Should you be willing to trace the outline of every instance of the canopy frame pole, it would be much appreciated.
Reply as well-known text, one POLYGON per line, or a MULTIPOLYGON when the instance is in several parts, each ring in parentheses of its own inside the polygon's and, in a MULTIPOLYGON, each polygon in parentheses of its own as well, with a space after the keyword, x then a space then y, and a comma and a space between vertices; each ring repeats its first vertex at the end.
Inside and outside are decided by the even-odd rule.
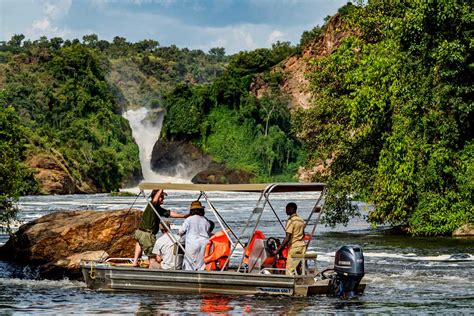
MULTIPOLYGON (((171 228, 167 225, 162 217, 151 202, 151 201, 146 195, 143 189, 140 189, 141 192, 147 202, 147 204, 151 206, 152 210, 153 210, 160 220, 160 221, 167 230, 171 232, 171 228)), ((194 265, 191 259, 187 256, 184 248, 179 241, 172 235, 174 234, 168 234, 172 241, 178 245, 183 252, 184 254, 184 259, 186 259, 191 265, 194 271, 196 271, 197 270, 194 265)))
POLYGON ((321 193, 308 217, 305 222, 305 227, 308 226, 309 222, 310 221, 313 214, 316 210, 322 198, 325 194, 326 189, 324 189, 321 193))
MULTIPOLYGON (((263 190, 261 195, 254 210, 251 215, 248 222, 249 222, 253 215, 257 210, 258 212, 258 216, 252 230, 252 232, 249 237, 249 242, 248 240, 249 244, 259 224, 265 208, 267 202, 269 202, 269 196, 272 190, 275 186, 275 184, 273 183, 263 190), (260 211, 258 207, 262 199, 263 196, 264 198, 263 204, 262 206, 260 211)), ((245 256, 245 252, 246 250, 244 246, 242 257, 239 264, 237 271, 238 272, 240 272, 240 269, 243 263, 245 256)))
POLYGON ((235 237, 235 235, 229 227, 221 217, 217 210, 212 203, 207 195, 204 191, 201 191, 201 196, 204 196, 205 199, 209 206, 210 206, 214 216, 215 216, 222 230, 229 240, 232 246, 234 246, 234 244, 232 240, 228 234, 227 230, 224 226, 223 221, 235 237))
POLYGON ((267 202, 274 214, 277 219, 282 227, 285 232, 285 227, 283 223, 277 214, 275 210, 270 202, 269 198, 268 197, 267 202))
POLYGON ((313 236, 316 230, 316 228, 320 220, 322 214, 323 212, 324 206, 323 204, 320 208, 319 206, 319 205, 323 197, 326 193, 326 188, 324 188, 316 202, 311 212, 308 217, 304 227, 306 228, 308 225, 311 218, 318 208, 318 206, 320 209, 318 213, 319 213, 317 218, 312 229, 308 242, 306 244, 305 250, 309 249, 309 247, 313 239, 313 236))
MULTIPOLYGON (((265 206, 267 201, 267 197, 265 195, 265 199, 261 208, 261 210, 260 210, 256 207, 254 208, 258 210, 258 215, 255 223, 253 227, 252 232, 249 236, 249 243, 255 232, 260 221, 261 217, 263 214, 265 206)), ((240 272, 240 269, 243 263, 245 256, 245 248, 244 246, 242 257, 239 264, 237 271, 238 272, 240 272)), ((252 216, 254 213, 255 212, 252 212, 252 216)))

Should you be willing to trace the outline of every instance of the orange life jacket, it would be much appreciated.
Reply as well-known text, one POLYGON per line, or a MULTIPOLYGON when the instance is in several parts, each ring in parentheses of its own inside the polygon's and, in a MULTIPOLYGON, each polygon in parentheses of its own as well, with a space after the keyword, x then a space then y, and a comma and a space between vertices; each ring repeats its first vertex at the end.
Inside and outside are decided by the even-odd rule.
POLYGON ((262 231, 258 230, 255 230, 250 242, 245 249, 245 256, 243 262, 243 263, 248 265, 249 261, 249 257, 254 246, 255 241, 258 239, 266 239, 266 238, 262 231))
POLYGON ((208 239, 209 241, 205 248, 204 259, 206 266, 207 271, 215 270, 219 270, 223 268, 226 261, 230 253, 231 248, 230 241, 224 231, 221 230, 208 239))

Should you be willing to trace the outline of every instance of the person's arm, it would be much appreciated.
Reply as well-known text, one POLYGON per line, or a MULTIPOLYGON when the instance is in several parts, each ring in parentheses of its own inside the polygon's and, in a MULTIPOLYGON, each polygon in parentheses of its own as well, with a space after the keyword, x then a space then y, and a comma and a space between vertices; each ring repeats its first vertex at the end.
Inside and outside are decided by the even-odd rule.
POLYGON ((178 232, 179 235, 182 236, 186 233, 189 227, 189 220, 185 220, 183 224, 181 226, 178 232))
POLYGON ((182 214, 174 211, 170 211, 170 217, 175 218, 186 218, 190 216, 189 212, 188 214, 182 214))
POLYGON ((284 239, 280 246, 273 252, 274 255, 278 254, 281 250, 285 248, 285 247, 288 243, 291 237, 291 233, 286 232, 285 238, 284 239))
POLYGON ((160 189, 154 196, 152 200, 152 204, 154 204, 154 205, 159 203, 160 198, 163 193, 163 189, 160 189))
POLYGON ((156 259, 158 263, 161 263, 163 260, 161 256, 157 255, 156 254, 156 259))

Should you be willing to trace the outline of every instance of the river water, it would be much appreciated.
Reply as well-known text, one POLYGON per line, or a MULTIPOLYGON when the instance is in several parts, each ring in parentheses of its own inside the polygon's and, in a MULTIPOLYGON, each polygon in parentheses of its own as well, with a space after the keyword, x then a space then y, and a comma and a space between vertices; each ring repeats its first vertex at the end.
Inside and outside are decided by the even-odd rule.
MULTIPOLYGON (((311 248, 318 253, 318 269, 333 265, 334 253, 340 246, 347 244, 359 244, 364 248, 367 289, 363 295, 349 300, 323 296, 304 298, 253 296, 187 295, 151 293, 107 293, 90 291, 82 281, 63 280, 57 281, 38 279, 34 268, 17 266, 0 260, 0 314, 182 314, 200 314, 204 313, 225 314, 310 314, 317 313, 334 314, 398 313, 409 314, 470 314, 474 312, 474 239, 434 238, 418 238, 387 235, 383 229, 372 229, 364 222, 363 217, 353 219, 347 227, 339 226, 333 229, 319 225, 311 248), (457 259, 456 254, 464 254, 462 259, 457 259)), ((106 210, 129 208, 135 197, 114 197, 99 195, 33 196, 20 198, 20 221, 29 221, 54 211, 83 209, 106 210)), ((257 194, 211 193, 209 197, 221 213, 225 221, 239 233, 256 202, 257 194)), ((298 203, 300 215, 307 216, 311 209, 314 196, 306 194, 276 196, 271 202, 281 218, 285 218, 284 205, 290 200, 298 203)), ((170 192, 165 207, 182 212, 198 196, 190 193, 170 192)), ((269 210, 263 215, 261 228, 267 236, 283 237, 282 229, 269 210)), ((368 210, 367 204, 359 204, 362 214, 366 214, 368 210)), ((140 198, 135 206, 143 209, 144 203, 140 198)), ((0 243, 5 243, 7 236, 0 235, 0 243)), ((179 224, 179 220, 175 220, 174 224, 179 224)))

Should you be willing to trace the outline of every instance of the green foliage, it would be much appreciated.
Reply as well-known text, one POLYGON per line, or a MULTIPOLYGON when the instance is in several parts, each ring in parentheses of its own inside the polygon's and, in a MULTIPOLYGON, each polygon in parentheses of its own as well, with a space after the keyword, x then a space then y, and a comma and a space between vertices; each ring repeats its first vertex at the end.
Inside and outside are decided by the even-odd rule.
POLYGON ((314 62, 315 70, 311 77, 313 92, 316 97, 315 106, 298 114, 297 118, 300 135, 310 149, 310 165, 330 165, 331 172, 318 176, 330 183, 331 190, 327 199, 329 210, 327 217, 328 223, 345 222, 353 212, 349 206, 349 197, 357 197, 373 201, 376 207, 369 215, 370 222, 407 226, 413 235, 442 235, 451 232, 465 222, 473 222, 472 127, 472 47, 469 4, 462 2, 445 0, 436 2, 420 2, 396 5, 375 1, 364 7, 346 12, 344 17, 348 23, 362 31, 361 37, 347 37, 332 54, 314 62))
POLYGON ((319 26, 316 26, 312 29, 308 31, 304 31, 301 36, 299 45, 300 47, 304 47, 305 46, 319 37, 322 32, 322 28, 318 25, 319 26))
POLYGON ((15 204, 20 194, 29 193, 35 193, 35 184, 32 180, 32 175, 30 170, 22 163, 25 146, 27 142, 27 133, 20 123, 20 118, 13 107, 7 104, 4 97, 4 93, 0 92, 0 222, 7 224, 7 229, 9 230, 10 221, 16 218, 17 209, 15 204))
POLYGON ((161 135, 164 139, 193 141, 217 161, 225 163, 228 167, 252 172, 258 181, 270 181, 277 178, 283 181, 291 181, 304 153, 300 144, 292 133, 291 128, 292 124, 288 108, 288 101, 278 93, 278 85, 281 75, 277 73, 258 74, 263 69, 268 69, 295 51, 286 43, 276 43, 271 50, 265 49, 240 53, 232 57, 226 74, 218 78, 208 85, 200 86, 180 85, 164 97, 164 106, 167 110, 161 135), (269 83, 269 92, 263 97, 259 99, 249 92, 250 84, 257 74, 269 83))
POLYGON ((228 71, 234 73, 234 75, 239 77, 269 70, 270 68, 296 52, 296 48, 291 46, 289 42, 279 42, 272 45, 272 49, 261 48, 250 52, 246 51, 240 52, 231 57, 229 64, 228 71))
MULTIPOLYGON (((56 47, 57 39, 51 44, 42 40, 32 44, 28 48, 20 47, 31 55, 28 60, 18 64, 14 54, 6 69, 7 75, 3 88, 5 92, 4 96, 7 103, 13 106, 20 117, 19 125, 30 131, 30 139, 35 141, 29 147, 31 152, 43 152, 52 153, 63 160, 68 171, 78 183, 86 179, 100 191, 118 190, 123 180, 140 167, 138 157, 138 149, 131 136, 131 132, 125 120, 119 115, 120 111, 105 79, 104 72, 99 56, 91 49, 83 45, 73 44, 58 48, 56 47), (45 51, 38 51, 42 46, 45 51)), ((86 37, 85 41, 94 41, 86 37)))
POLYGON ((253 153, 252 145, 249 140, 255 139, 253 128, 249 121, 243 124, 239 121, 238 113, 234 110, 230 111, 224 107, 218 107, 211 111, 206 121, 207 124, 210 128, 206 131, 209 135, 205 144, 207 151, 220 162, 225 162, 229 167, 242 169, 253 172, 259 171, 253 153))

